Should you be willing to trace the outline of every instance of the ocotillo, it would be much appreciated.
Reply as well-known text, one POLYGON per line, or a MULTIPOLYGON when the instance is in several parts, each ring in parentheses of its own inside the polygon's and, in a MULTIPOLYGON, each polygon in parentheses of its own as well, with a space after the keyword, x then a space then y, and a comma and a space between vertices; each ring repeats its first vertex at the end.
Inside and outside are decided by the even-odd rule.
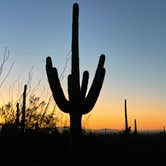
POLYGON ((71 63, 72 61, 71 70, 71 74, 69 74, 68 79, 68 92, 69 100, 66 99, 62 89, 58 75, 57 69, 54 67, 52 67, 52 62, 51 57, 47 57, 46 62, 46 67, 47 75, 50 87, 55 101, 58 106, 63 112, 68 113, 69 113, 70 117, 70 130, 72 135, 77 135, 81 134, 81 119, 83 114, 86 114, 91 111, 95 104, 99 95, 104 80, 105 72, 104 64, 105 60, 105 55, 101 55, 99 61, 97 69, 92 84, 88 93, 87 92, 87 88, 89 77, 89 72, 84 70, 81 87, 80 85, 80 81, 79 60, 79 38, 78 40, 79 33, 78 29, 79 7, 77 3, 76 2, 73 6, 73 12, 72 33, 72 52, 71 63))

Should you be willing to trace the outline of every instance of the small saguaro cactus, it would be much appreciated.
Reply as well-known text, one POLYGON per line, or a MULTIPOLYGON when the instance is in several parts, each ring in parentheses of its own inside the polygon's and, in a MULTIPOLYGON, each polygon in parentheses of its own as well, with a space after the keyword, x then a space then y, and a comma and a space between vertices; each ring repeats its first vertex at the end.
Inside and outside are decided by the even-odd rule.
POLYGON ((165 136, 166 135, 165 126, 163 126, 163 135, 165 136))
POLYGON ((27 86, 25 83, 24 87, 23 96, 23 100, 22 111, 21 124, 21 130, 23 134, 25 130, 25 117, 26 103, 26 94, 27 86))
POLYGON ((71 74, 68 75, 68 100, 66 99, 62 89, 58 75, 57 69, 56 68, 52 66, 52 62, 51 57, 47 57, 46 62, 46 70, 49 83, 54 99, 56 103, 61 110, 66 113, 69 113, 70 117, 70 131, 72 136, 75 135, 77 136, 81 134, 82 129, 81 124, 82 115, 90 112, 94 106, 96 102, 103 84, 105 73, 104 63, 105 61, 105 55, 101 55, 99 61, 97 69, 92 84, 88 93, 87 94, 87 89, 89 77, 89 72, 84 70, 83 74, 82 83, 80 86, 80 80, 79 59, 79 41, 78 37, 79 33, 78 28, 79 10, 79 6, 76 2, 73 6, 73 12, 72 33, 72 45, 71 70, 71 74))
POLYGON ((128 123, 127 110, 127 100, 125 98, 125 107, 124 105, 125 109, 125 133, 127 134, 131 131, 131 127, 129 126, 128 128, 128 123))
POLYGON ((134 123, 134 134, 137 135, 137 122, 135 118, 134 123))

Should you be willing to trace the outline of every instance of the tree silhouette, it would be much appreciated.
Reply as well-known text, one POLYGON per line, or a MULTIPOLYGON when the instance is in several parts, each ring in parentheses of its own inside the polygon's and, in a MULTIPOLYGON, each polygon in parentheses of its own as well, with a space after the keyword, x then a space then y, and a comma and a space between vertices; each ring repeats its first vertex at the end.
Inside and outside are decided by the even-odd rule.
POLYGON ((101 55, 99 61, 97 69, 92 84, 88 93, 87 94, 87 89, 89 77, 89 73, 88 71, 84 71, 82 80, 82 84, 80 86, 80 81, 79 60, 79 38, 78 40, 79 33, 78 28, 79 22, 78 24, 79 14, 79 6, 76 2, 73 6, 73 12, 72 33, 72 53, 71 62, 72 60, 71 69, 71 74, 69 74, 68 79, 68 92, 69 100, 66 99, 61 86, 59 76, 58 78, 58 73, 56 68, 52 66, 52 62, 51 57, 47 57, 46 62, 46 70, 49 83, 54 99, 56 103, 61 110, 66 113, 69 113, 70 117, 70 131, 73 137, 75 136, 79 136, 81 134, 82 128, 81 123, 82 115, 87 113, 91 111, 95 104, 99 95, 104 80, 105 72, 104 64, 105 60, 105 55, 101 55))

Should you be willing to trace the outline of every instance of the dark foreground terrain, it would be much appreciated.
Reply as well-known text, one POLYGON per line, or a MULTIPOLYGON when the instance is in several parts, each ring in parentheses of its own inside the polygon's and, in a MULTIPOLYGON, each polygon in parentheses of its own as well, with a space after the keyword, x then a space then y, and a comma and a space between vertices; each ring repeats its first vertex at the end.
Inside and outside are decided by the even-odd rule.
POLYGON ((166 165, 166 136, 161 134, 142 135, 138 135, 110 134, 105 135, 101 134, 88 134, 83 136, 80 144, 77 151, 73 153, 71 146, 70 136, 68 132, 61 134, 57 134, 51 135, 39 133, 28 133, 23 136, 0 136, 0 165, 52 165, 65 165, 76 164, 74 165, 90 164, 115 165, 145 165, 143 164, 149 165, 153 164, 158 165, 166 165))

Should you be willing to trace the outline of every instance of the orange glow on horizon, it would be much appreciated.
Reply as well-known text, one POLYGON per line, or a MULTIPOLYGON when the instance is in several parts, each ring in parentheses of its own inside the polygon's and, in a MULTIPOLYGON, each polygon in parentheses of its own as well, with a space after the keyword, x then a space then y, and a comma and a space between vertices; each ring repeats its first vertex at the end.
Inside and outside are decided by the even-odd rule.
MULTIPOLYGON (((127 112, 128 116, 128 125, 131 126, 131 129, 134 130, 134 119, 138 120, 137 121, 137 129, 140 130, 162 130, 163 128, 166 124, 166 118, 165 105, 159 105, 153 102, 148 105, 145 100, 145 102, 140 107, 139 104, 135 103, 133 104, 128 102, 127 112)), ((125 123, 124 116, 124 105, 123 101, 119 103, 119 105, 116 103, 111 103, 107 101, 107 104, 103 104, 99 103, 97 108, 96 106, 92 112, 92 116, 89 120, 88 128, 98 129, 102 128, 115 129, 124 130, 125 123)))
MULTIPOLYGON (((162 130, 165 125, 166 128, 166 106, 161 102, 160 101, 144 99, 143 103, 141 99, 132 99, 130 96, 128 100, 127 99, 128 122, 131 127, 132 131, 134 128, 134 119, 138 120, 137 121, 137 126, 138 130, 162 130)), ((91 112, 89 113, 90 115, 89 119, 85 122, 84 120, 88 115, 83 116, 83 120, 82 123, 83 127, 90 129, 115 129, 124 130, 124 123, 125 125, 124 116, 124 99, 119 100, 117 97, 113 97, 109 99, 105 97, 107 95, 102 94, 99 98, 95 106, 91 112)), ((1 106, 5 104, 12 99, 7 96, 9 95, 4 93, 4 95, 1 94, 0 105, 1 106), (2 97, 3 95, 3 99, 2 101, 2 97)))

